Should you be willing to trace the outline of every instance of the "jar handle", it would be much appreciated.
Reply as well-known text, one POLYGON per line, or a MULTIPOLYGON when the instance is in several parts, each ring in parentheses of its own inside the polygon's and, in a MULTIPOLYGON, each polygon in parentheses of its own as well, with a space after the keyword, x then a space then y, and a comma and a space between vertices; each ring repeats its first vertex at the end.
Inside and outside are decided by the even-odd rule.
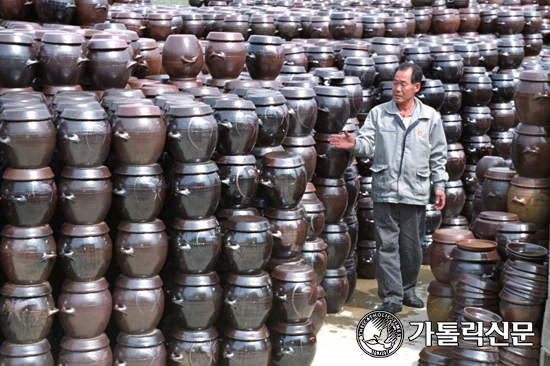
POLYGON ((233 359, 235 356, 236 355, 232 352, 224 351, 222 355, 224 356, 222 357, 229 359, 233 359))
POLYGON ((276 238, 281 239, 283 235, 284 234, 280 231, 278 230, 274 232, 272 232, 272 236, 276 238))
POLYGON ((27 60, 25 65, 26 67, 30 67, 32 66, 41 63, 37 60, 33 60, 29 59, 30 60, 27 60))
POLYGON ((52 309, 48 309, 48 317, 53 315, 59 312, 59 309, 58 308, 54 308, 52 309))
POLYGON ((173 296, 172 299, 172 303, 180 307, 184 307, 183 299, 181 298, 179 298, 175 296, 173 296))
POLYGON ((191 245, 185 241, 183 240, 177 242, 177 248, 183 250, 188 251, 192 249, 191 245))
POLYGON ((77 60, 77 64, 79 67, 84 65, 89 62, 89 59, 85 57, 78 57, 77 60))
POLYGON ((116 187, 113 189, 113 193, 120 196, 126 196, 127 192, 124 188, 120 187, 116 187))
POLYGON ((95 8, 98 12, 105 12, 107 10, 107 6, 102 4, 97 4, 96 3, 95 8))
POLYGON ((234 250, 238 250, 240 249, 240 245, 239 244, 228 241, 225 246, 229 249, 234 250))
POLYGON ((224 178, 226 179, 222 179, 221 182, 223 184, 229 186, 231 185, 231 180, 228 178, 224 178))
POLYGON ((213 58, 215 57, 223 61, 224 59, 225 61, 225 53, 223 52, 212 52, 209 57, 209 58, 213 58))
POLYGON ((114 132, 114 136, 126 141, 130 138, 129 134, 125 131, 121 130, 118 130, 114 132))
POLYGON ((540 154, 540 149, 537 147, 536 146, 533 148, 529 146, 527 146, 520 152, 523 154, 530 153, 538 155, 540 154))
POLYGON ((175 140, 180 141, 182 140, 181 135, 179 132, 173 132, 169 131, 167 135, 168 135, 168 137, 175 140))
POLYGON ((62 139, 67 141, 71 141, 75 143, 79 143, 80 141, 80 139, 78 135, 76 134, 71 134, 69 135, 63 135, 62 139))
POLYGON ((318 154, 317 157, 319 159, 327 160, 328 158, 329 157, 325 154, 318 154))
POLYGON ((232 129, 233 128, 233 124, 230 122, 226 120, 220 120, 222 121, 218 121, 218 125, 219 125, 228 129, 232 129))
POLYGON ((0 143, 4 144, 9 145, 10 141, 11 143, 11 138, 8 136, 3 136, 1 137, 0 138, 0 143))
POLYGON ((180 363, 182 362, 177 362, 183 360, 183 355, 179 353, 173 352, 170 355, 170 359, 176 362, 180 363))
POLYGON ((29 6, 34 4, 34 1, 30 0, 28 1, 27 1, 22 5, 26 6, 29 6))
POLYGON ((190 59, 188 59, 184 56, 179 57, 184 64, 191 64, 196 62, 198 58, 198 55, 190 59))
POLYGON ((133 257, 135 251, 134 251, 133 247, 130 247, 126 248, 123 246, 122 245, 119 249, 120 252, 131 257, 133 257))
POLYGON ((273 182, 269 181, 271 180, 265 179, 261 179, 260 181, 260 185, 261 184, 268 187, 273 188, 274 186, 273 182))
POLYGON ((177 26, 171 26, 170 29, 171 33, 174 34, 177 29, 177 26))
POLYGON ((181 195, 186 197, 190 197, 191 193, 188 188, 183 188, 185 189, 177 189, 176 192, 177 195, 181 195))
POLYGON ((127 365, 126 361, 115 360, 113 363, 113 366, 125 366, 127 365))
POLYGON ((237 302, 236 299, 230 299, 227 297, 225 297, 224 302, 229 306, 235 307, 233 306, 235 306, 237 302))
POLYGON ((126 69, 130 69, 136 65, 137 65, 137 63, 134 59, 133 61, 130 61, 127 65, 126 69))
POLYGON ((329 113, 332 111, 326 106, 320 106, 319 108, 318 106, 318 111, 321 111, 325 113, 329 113))
POLYGON ((57 257, 57 254, 54 252, 46 252, 48 253, 43 253, 40 259, 40 261, 46 261, 57 257))
POLYGON ((284 294, 274 293, 274 296, 280 300, 284 302, 287 302, 288 300, 288 298, 286 294, 284 294))
POLYGON ((139 68, 143 71, 149 70, 149 66, 147 61, 145 60, 140 60, 138 63, 139 68))
POLYGON ((521 205, 524 206, 526 205, 525 200, 526 202, 526 199, 522 197, 519 197, 515 196, 512 198, 512 202, 516 202, 521 205))
POLYGON ((65 200, 69 201, 73 203, 75 202, 75 195, 72 193, 61 192, 60 197, 61 200, 65 200))
POLYGON ((71 249, 67 249, 69 250, 64 250, 60 252, 60 256, 65 257, 69 259, 74 261, 74 254, 75 254, 73 250, 71 249))
POLYGON ((127 309, 127 306, 123 304, 124 305, 120 305, 116 304, 113 306, 113 310, 122 313, 126 313, 127 309))
POLYGON ((294 355, 295 353, 294 349, 291 347, 283 347, 281 351, 282 351, 283 354, 290 355, 294 355))
POLYGON ((71 307, 67 307, 64 305, 60 310, 62 313, 67 314, 73 316, 74 316, 75 312, 75 309, 71 307))
POLYGON ((415 96, 418 96, 416 97, 422 100, 426 98, 427 97, 423 94, 420 94, 415 96))
POLYGON ((438 66, 433 66, 432 69, 439 71, 443 70, 442 69, 442 67, 438 66))
POLYGON ((25 195, 11 195, 10 198, 10 200, 17 202, 22 205, 23 203, 24 205, 27 200, 27 199, 25 195))

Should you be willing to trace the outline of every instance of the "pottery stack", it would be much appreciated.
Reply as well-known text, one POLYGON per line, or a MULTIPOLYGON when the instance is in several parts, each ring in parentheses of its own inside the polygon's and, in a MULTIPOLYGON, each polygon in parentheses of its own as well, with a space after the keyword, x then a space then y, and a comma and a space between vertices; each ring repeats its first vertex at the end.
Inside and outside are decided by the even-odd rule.
POLYGON ((0 329, 5 339, 0 351, 7 360, 16 359, 21 351, 35 357, 46 365, 53 365, 53 360, 50 350, 50 344, 46 338, 54 322, 54 315, 60 311, 55 306, 51 285, 47 281, 53 269, 56 257, 56 246, 52 230, 48 224, 55 211, 58 195, 53 172, 48 166, 54 152, 56 140, 56 131, 44 98, 40 93, 30 93, 25 96, 36 108, 28 108, 24 102, 15 107, 6 106, 11 96, 3 96, 0 101, 4 107, 2 114, 2 151, 8 166, 3 175, 2 190, 2 211, 9 224, 3 228, 0 252, 1 266, 7 279, 0 292, 0 329), (32 139, 28 138, 28 131, 33 131, 32 139))

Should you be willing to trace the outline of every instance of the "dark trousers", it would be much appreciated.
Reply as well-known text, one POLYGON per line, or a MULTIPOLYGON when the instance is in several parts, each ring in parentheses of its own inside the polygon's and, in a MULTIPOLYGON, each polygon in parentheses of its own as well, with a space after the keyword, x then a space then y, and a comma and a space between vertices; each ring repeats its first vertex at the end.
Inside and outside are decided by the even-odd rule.
POLYGON ((374 202, 374 214, 375 236, 377 247, 376 277, 378 284, 378 296, 385 302, 401 304, 404 296, 412 296, 414 292, 422 261, 422 251, 421 246, 425 230, 425 206, 374 202))

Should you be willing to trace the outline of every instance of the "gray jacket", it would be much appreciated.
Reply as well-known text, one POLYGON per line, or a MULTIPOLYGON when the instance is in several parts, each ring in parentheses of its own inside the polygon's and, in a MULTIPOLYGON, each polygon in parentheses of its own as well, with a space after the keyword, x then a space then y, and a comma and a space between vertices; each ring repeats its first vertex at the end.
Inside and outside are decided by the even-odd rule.
POLYGON ((411 124, 407 130, 401 119, 399 109, 393 100, 373 108, 370 112, 356 139, 355 146, 349 151, 359 157, 368 157, 374 155, 373 162, 371 169, 373 173, 372 190, 373 201, 382 202, 424 205, 429 203, 430 191, 430 181, 434 182, 434 188, 444 190, 448 175, 445 169, 447 158, 447 145, 443 125, 439 114, 432 108, 424 104, 415 98, 416 103, 411 115, 411 124))

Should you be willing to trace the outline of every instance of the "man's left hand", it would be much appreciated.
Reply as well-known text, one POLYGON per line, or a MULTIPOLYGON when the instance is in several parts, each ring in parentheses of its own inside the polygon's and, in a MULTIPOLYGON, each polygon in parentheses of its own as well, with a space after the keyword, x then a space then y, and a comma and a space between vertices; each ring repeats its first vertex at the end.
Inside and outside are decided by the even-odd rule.
POLYGON ((435 207, 433 207, 437 210, 441 210, 444 208, 446 200, 446 196, 444 191, 442 190, 436 190, 435 193, 435 207))

